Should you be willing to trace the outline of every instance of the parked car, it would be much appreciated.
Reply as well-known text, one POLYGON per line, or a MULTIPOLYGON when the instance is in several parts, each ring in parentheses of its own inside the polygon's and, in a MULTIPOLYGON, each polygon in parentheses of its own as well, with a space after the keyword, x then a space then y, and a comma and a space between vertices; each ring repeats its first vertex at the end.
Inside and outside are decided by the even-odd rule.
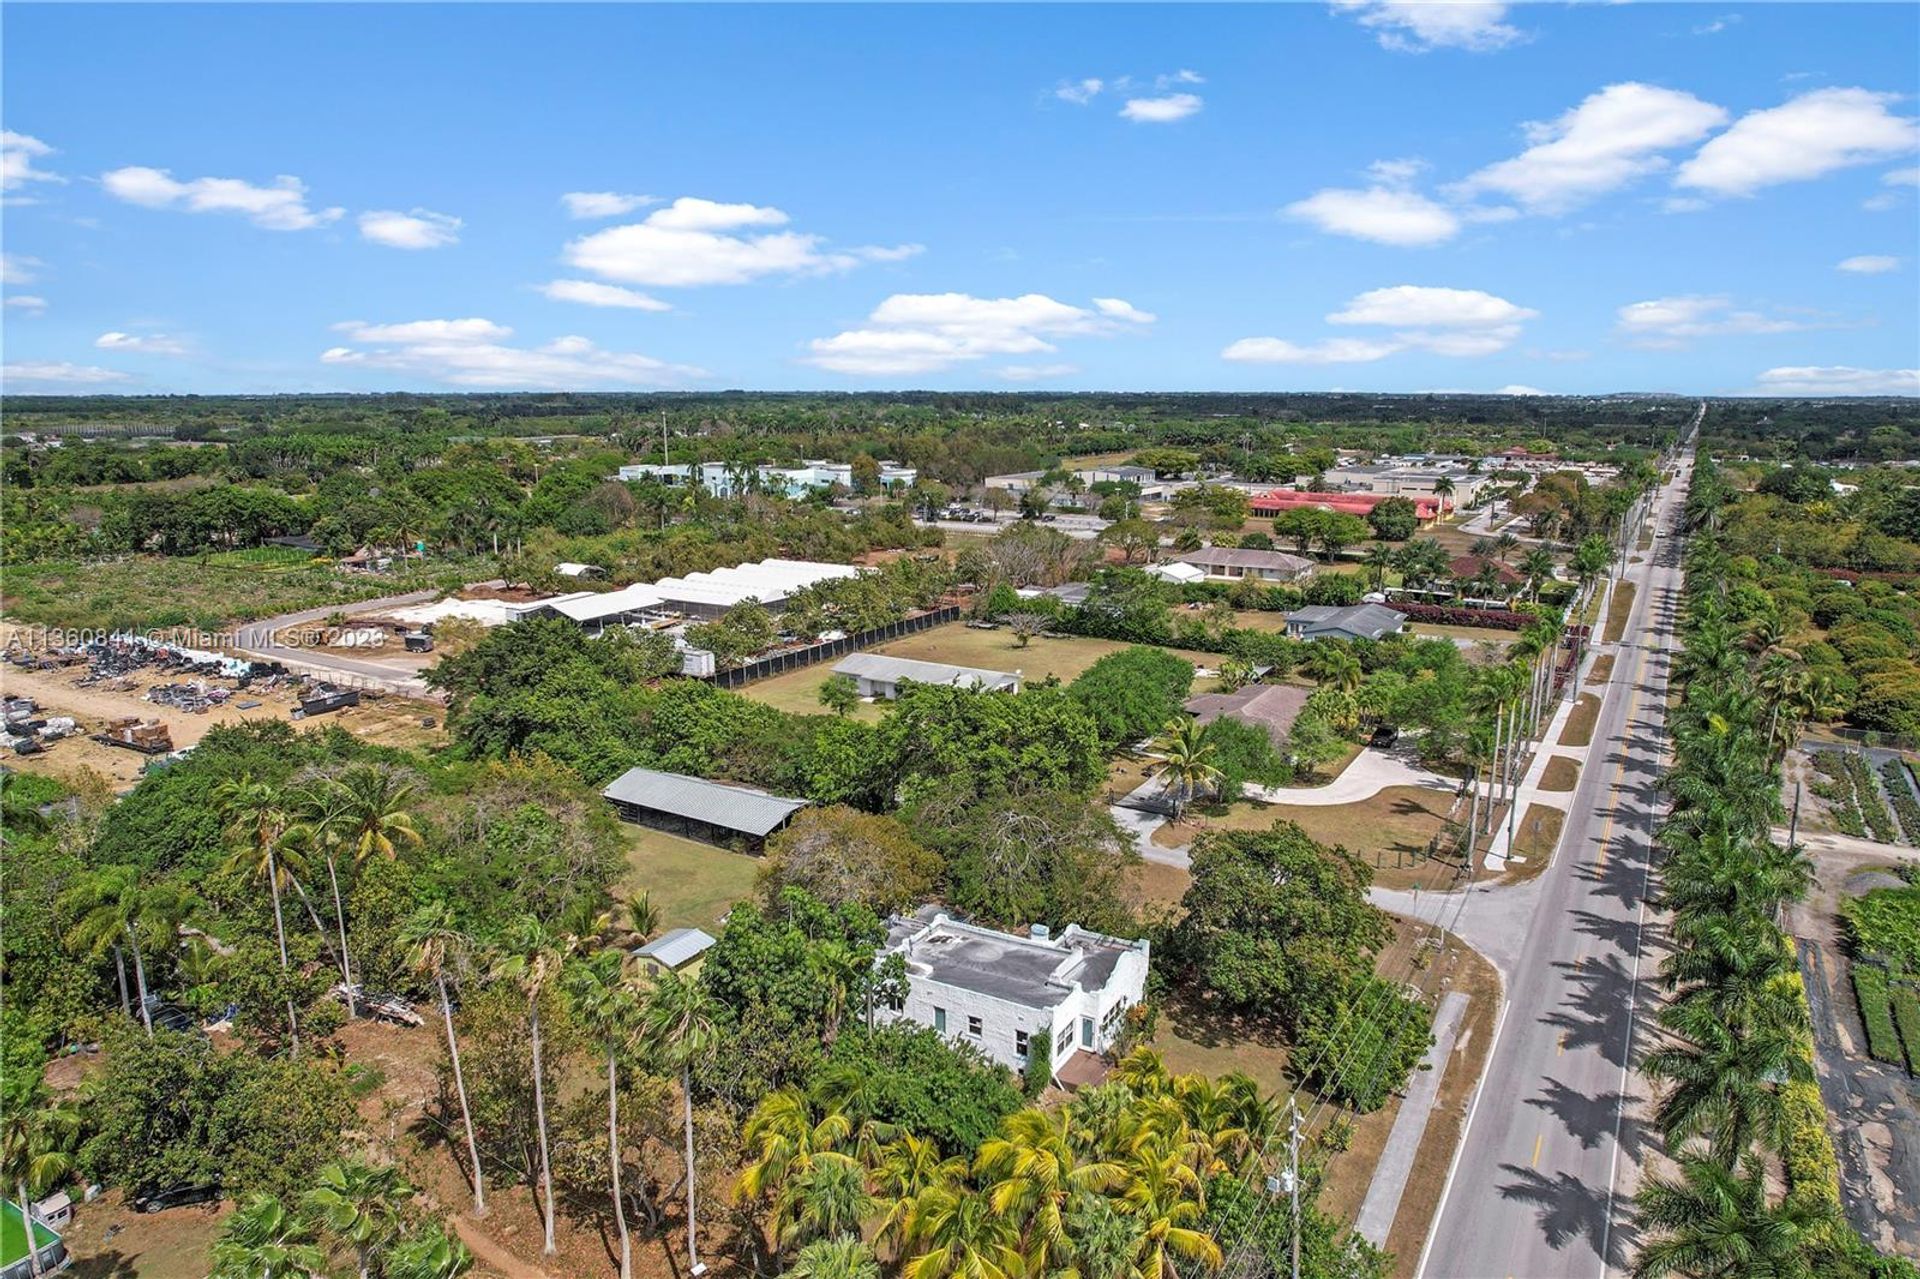
POLYGON ((132 1201, 133 1210, 143 1213, 156 1213, 170 1208, 214 1202, 220 1198, 220 1187, 216 1184, 180 1184, 137 1194, 132 1201))
POLYGON ((187 1010, 150 994, 146 999, 147 1015, 155 1028, 184 1033, 198 1028, 196 1020, 187 1010))
POLYGON ((1375 728, 1369 739, 1369 746, 1383 749, 1393 747, 1398 741, 1400 734, 1400 730, 1394 726, 1382 724, 1375 728))

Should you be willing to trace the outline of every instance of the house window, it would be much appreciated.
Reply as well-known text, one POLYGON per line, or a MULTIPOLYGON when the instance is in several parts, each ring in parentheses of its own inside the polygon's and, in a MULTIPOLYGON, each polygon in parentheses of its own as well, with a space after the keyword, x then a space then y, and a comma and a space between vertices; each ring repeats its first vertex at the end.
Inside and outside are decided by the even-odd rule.
POLYGON ((1029 1055, 1030 1043, 1030 1037, 1028 1032, 1023 1030, 1016 1030, 1014 1039, 1016 1055, 1023 1060, 1029 1055))
POLYGON ((938 1032, 944 1034, 946 1030, 946 1009, 936 1006, 933 1010, 933 1028, 938 1032))
POLYGON ((983 1036, 983 1022, 980 1016, 969 1016, 967 1020, 967 1035, 977 1039, 983 1036))
POLYGON ((1094 1045, 1095 1024, 1093 1019, 1089 1017, 1082 1017, 1080 1021, 1080 1034, 1081 1044, 1083 1048, 1091 1049, 1094 1045))

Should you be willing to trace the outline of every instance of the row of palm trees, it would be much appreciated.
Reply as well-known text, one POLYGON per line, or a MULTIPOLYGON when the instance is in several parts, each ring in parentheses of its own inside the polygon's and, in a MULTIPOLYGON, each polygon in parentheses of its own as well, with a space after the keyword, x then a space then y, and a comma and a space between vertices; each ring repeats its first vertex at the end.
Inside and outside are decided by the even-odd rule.
POLYGON ((1812 870, 1798 846, 1775 843, 1771 831, 1780 814, 1780 761, 1804 717, 1819 710, 1815 681, 1782 677, 1781 663, 1792 664, 1777 622, 1737 630, 1729 614, 1724 557, 1708 537, 1689 548, 1684 649, 1673 670, 1684 692, 1670 719, 1674 758, 1666 784, 1672 807, 1658 837, 1667 855, 1662 874, 1662 903, 1670 913, 1673 946, 1660 972, 1669 995, 1658 1016, 1664 1044, 1645 1058, 1642 1069, 1659 1087, 1655 1119, 1679 1175, 1650 1178, 1638 1196, 1638 1221, 1644 1236, 1635 1267, 1636 1276, 1813 1276, 1839 1224, 1832 1189, 1791 1184, 1778 1199, 1770 1191, 1770 1160, 1787 1148, 1792 1091, 1812 1085, 1809 1015, 1791 946, 1778 922, 1784 907, 1808 890, 1812 870))
POLYGON ((1173 1076, 1152 1050, 1136 1049, 1119 1062, 1108 1080, 1054 1109, 1030 1107, 1011 1114, 971 1158, 947 1154, 929 1139, 877 1119, 865 1078, 855 1071, 828 1071, 810 1093, 789 1086, 761 1100, 742 1131, 750 1159, 735 1188, 738 1199, 763 1207, 774 1260, 790 1259, 785 1273, 815 1279, 871 1279, 883 1254, 908 1279, 1025 1279, 1068 1274, 1084 1279, 1168 1279, 1221 1268, 1224 1258, 1203 1221, 1210 1178, 1253 1174, 1279 1123, 1279 1109, 1246 1074, 1173 1076))

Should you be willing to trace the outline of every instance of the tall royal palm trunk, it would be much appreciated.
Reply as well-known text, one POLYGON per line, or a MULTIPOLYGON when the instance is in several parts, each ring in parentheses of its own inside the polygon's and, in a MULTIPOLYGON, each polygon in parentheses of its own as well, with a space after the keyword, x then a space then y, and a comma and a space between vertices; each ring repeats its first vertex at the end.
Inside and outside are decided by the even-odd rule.
MULTIPOLYGON (((274 910, 279 955, 283 973, 290 971, 290 964, 278 878, 277 859, 269 847, 268 855, 269 884, 274 910)), ((298 1055, 299 1041, 295 1005, 289 993, 286 1004, 293 1055, 298 1055)))
POLYGON ((329 873, 340 946, 340 960, 343 976, 349 1017, 357 1016, 357 999, 351 970, 342 899, 338 880, 336 860, 330 851, 326 857, 327 866, 329 873))
POLYGON ((40 1260, 36 1237, 33 1228, 32 1206, 24 1179, 17 1182, 17 1192, 25 1233, 31 1274, 37 1278, 45 1273, 40 1260))
POLYGON ((144 976, 144 965, 137 934, 130 923, 125 926, 134 960, 136 988, 140 1003, 141 1017, 149 1039, 154 1034, 148 999, 148 994, 144 976))
POLYGON ((695 1206, 695 1158, 690 1063, 685 1063, 682 1069, 684 1131, 685 1144, 688 1258, 690 1275, 698 1274, 702 1268, 697 1258, 697 1240, 695 1206))
POLYGON ((620 1243, 620 1279, 631 1279, 632 1269, 631 1245, 621 1187, 621 1159, 618 1131, 617 1063, 615 1046, 610 1042, 607 1047, 609 1152, 611 1175, 611 1192, 620 1243))
POLYGON ((116 967, 119 994, 123 1012, 131 1014, 131 1008, 128 991, 124 954, 120 946, 116 944, 111 947, 116 967))
POLYGON ((554 1211, 547 1123, 545 1116, 542 1043, 536 995, 530 997, 530 1030, 543 1196, 544 1253, 551 1256, 556 1250, 555 1242, 554 1211))
POLYGON ((486 1207, 484 1197, 483 1177, 464 1079, 457 1039, 455 1035, 450 1000, 444 976, 436 977, 439 990, 448 1044, 473 1175, 473 1186, 476 1216, 486 1216, 486 1207))

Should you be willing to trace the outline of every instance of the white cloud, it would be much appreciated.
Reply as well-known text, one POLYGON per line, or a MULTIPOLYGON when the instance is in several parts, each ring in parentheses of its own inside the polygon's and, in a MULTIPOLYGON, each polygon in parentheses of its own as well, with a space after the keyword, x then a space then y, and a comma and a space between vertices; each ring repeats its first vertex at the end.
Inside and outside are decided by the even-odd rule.
POLYGON ((1705 144, 1675 175, 1676 185, 1721 195, 1748 195, 1770 185, 1816 178, 1838 169, 1905 154, 1920 146, 1920 120, 1892 115, 1887 109, 1899 96, 1856 88, 1831 88, 1808 92, 1778 107, 1749 112, 1726 131, 1705 144))
POLYGON ((1776 367, 1758 375, 1756 393, 1770 395, 1841 396, 1846 395, 1920 395, 1920 369, 1871 370, 1847 366, 1804 366, 1800 367, 1776 367))
POLYGON ((426 381, 460 386, 564 390, 585 386, 650 386, 675 385, 704 375, 700 369, 667 363, 641 354, 604 351, 584 336, 564 336, 533 349, 505 345, 513 330, 480 317, 380 325, 351 320, 332 326, 354 345, 331 347, 320 356, 323 363, 392 371, 426 381))
POLYGON ((864 262, 895 261, 921 251, 918 245, 829 250, 820 236, 781 229, 789 216, 777 208, 682 197, 639 222, 590 233, 567 244, 563 255, 567 263, 614 282, 662 287, 744 284, 767 277, 828 274, 848 270, 864 262))
POLYGON ((835 372, 872 376, 901 376, 944 371, 963 363, 998 355, 1030 355, 1056 352, 1058 338, 1104 337, 1145 328, 1155 317, 1118 298, 1097 299, 1090 310, 1037 294, 991 299, 949 292, 945 294, 896 294, 885 299, 868 317, 865 326, 811 341, 804 362, 835 372))
POLYGON ((1299 364, 1318 365, 1373 362, 1405 349, 1401 343, 1357 338, 1333 338, 1310 344, 1299 344, 1284 339, 1265 337, 1238 339, 1222 351, 1221 358, 1234 362, 1299 364))
POLYGON ((1516 396, 1545 396, 1553 393, 1537 388, 1522 384, 1511 384, 1498 389, 1494 394, 1516 396))
POLYGON ((1629 81, 1603 88, 1552 121, 1524 125, 1530 145, 1519 155, 1483 168, 1456 186, 1460 195, 1493 190, 1513 198, 1531 213, 1562 213, 1668 165, 1661 152, 1696 142, 1729 118, 1725 109, 1682 92, 1629 81))
POLYGON ((1243 338, 1222 351, 1222 358, 1242 362, 1321 364, 1372 362, 1409 349, 1452 358, 1478 357, 1504 350, 1520 337, 1524 323, 1539 313, 1483 291, 1404 285, 1368 291, 1353 298, 1345 307, 1325 317, 1329 324, 1379 327, 1397 330, 1389 337, 1367 338, 1334 337, 1310 344, 1272 337, 1243 338))
POLYGON ((1537 317, 1538 313, 1483 291, 1421 286, 1403 285, 1367 291, 1353 298, 1344 309, 1329 315, 1326 320, 1334 324, 1405 326, 1476 329, 1509 325, 1537 317))
POLYGON ((33 283, 38 277, 38 270, 46 265, 40 259, 27 255, 0 253, 0 283, 11 285, 19 285, 33 283))
POLYGON ((100 335, 94 342, 95 347, 104 350, 168 356, 180 356, 188 353, 189 347, 184 340, 175 336, 164 334, 137 335, 118 331, 110 331, 100 335))
POLYGON ((1401 247, 1428 247, 1456 237, 1462 224, 1456 213, 1415 191, 1386 186, 1363 189, 1326 188, 1283 209, 1288 217, 1313 224, 1324 232, 1401 247))
POLYGON ((458 232, 463 224, 460 218, 416 207, 409 212, 389 211, 370 211, 361 213, 357 219, 362 238, 390 247, 407 250, 422 250, 440 248, 458 243, 458 232))
POLYGON ((180 207, 189 212, 236 213, 246 217, 256 225, 269 230, 305 230, 327 225, 343 215, 343 208, 314 209, 307 207, 305 185, 296 177, 283 175, 275 178, 273 186, 255 186, 241 179, 201 178, 186 182, 176 181, 168 171, 135 165, 110 171, 100 177, 104 189, 116 199, 150 208, 180 207))
POLYGON ((1054 90, 1054 96, 1060 100, 1076 105, 1086 105, 1101 93, 1105 87, 1105 81, 1097 77, 1088 77, 1077 81, 1063 83, 1054 90))
POLYGON ((95 385, 128 380, 129 374, 96 366, 77 365, 69 362, 10 362, 0 367, 0 384, 17 382, 64 385, 95 385))
POLYGON ((1881 179, 1884 184, 1895 186, 1901 186, 1920 187, 1920 167, 1906 167, 1885 172, 1881 179))
POLYGON ((1649 349, 1678 349, 1691 339, 1714 336, 1778 334, 1816 327, 1807 322, 1736 308, 1729 298, 1719 295, 1682 295, 1632 303, 1617 310, 1617 330, 1630 344, 1649 349))
POLYGON ((12 191, 20 189, 30 182, 64 183, 65 179, 57 174, 36 168, 34 164, 35 160, 54 154, 54 149, 35 137, 11 131, 0 131, 0 190, 12 191))
POLYGON ((1079 366, 1062 363, 1039 365, 1009 365, 998 369, 998 375, 1005 380, 1017 382, 1030 382, 1070 376, 1081 372, 1079 366))
POLYGON ((34 295, 19 294, 6 297, 4 301, 4 306, 20 310, 32 314, 37 314, 45 310, 48 304, 45 298, 34 295))
POLYGON ((1843 272, 1858 274, 1880 274, 1894 272, 1900 268, 1902 260, 1898 257, 1885 255, 1859 255, 1844 259, 1836 265, 1836 269, 1843 272))
POLYGON ((569 192, 560 196, 569 216, 575 219, 597 219, 624 215, 637 209, 659 203, 658 198, 649 195, 608 192, 569 192))
POLYGON ((1522 32, 1505 22, 1509 5, 1498 0, 1333 0, 1333 11, 1353 14, 1362 25, 1376 31, 1381 47, 1400 52, 1423 52, 1440 47, 1482 52, 1500 49, 1522 38, 1522 32))
POLYGON ((1119 114, 1124 118, 1135 123, 1173 123, 1189 118, 1202 110, 1204 103, 1200 96, 1192 93, 1173 93, 1161 97, 1128 99, 1119 114))
POLYGON ((1692 28, 1692 35, 1711 35, 1721 33, 1740 23, 1743 16, 1737 13, 1729 13, 1692 28))
POLYGON ((570 302, 599 307, 632 309, 659 312, 671 310, 670 304, 646 294, 619 286, 592 281, 572 279, 552 280, 538 287, 540 292, 550 300, 570 302))

